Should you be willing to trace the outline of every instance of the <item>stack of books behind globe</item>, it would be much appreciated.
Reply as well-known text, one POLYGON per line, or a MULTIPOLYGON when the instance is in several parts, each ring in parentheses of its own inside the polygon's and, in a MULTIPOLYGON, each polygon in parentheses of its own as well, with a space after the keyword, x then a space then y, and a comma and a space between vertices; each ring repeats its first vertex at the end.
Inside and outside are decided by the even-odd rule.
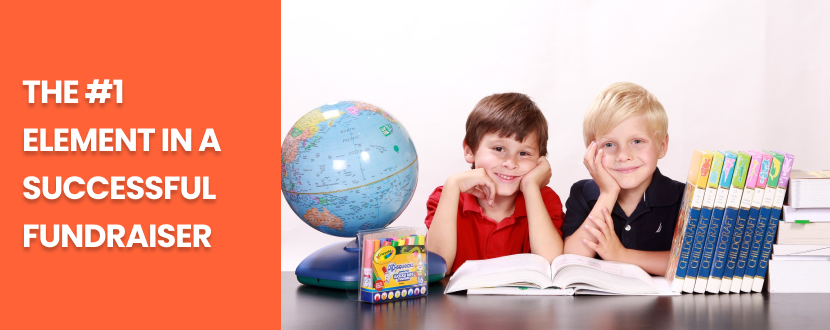
POLYGON ((830 271, 830 171, 803 171, 793 170, 791 177, 791 188, 788 198, 788 205, 783 206, 783 220, 779 226, 777 243, 773 248, 773 254, 769 264, 769 291, 781 293, 830 293, 830 281, 827 281, 827 275, 830 271))

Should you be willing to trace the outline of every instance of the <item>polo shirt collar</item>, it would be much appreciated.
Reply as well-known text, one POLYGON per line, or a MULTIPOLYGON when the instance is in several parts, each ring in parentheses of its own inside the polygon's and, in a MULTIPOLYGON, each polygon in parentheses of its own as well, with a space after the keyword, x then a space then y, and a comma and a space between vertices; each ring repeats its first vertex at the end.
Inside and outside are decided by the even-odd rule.
POLYGON ((680 193, 675 182, 671 179, 661 174, 659 169, 655 169, 651 183, 645 192, 647 204, 653 207, 660 206, 669 206, 674 204, 677 202, 680 193))
MULTIPOLYGON (((677 201, 679 192, 673 180, 662 175, 657 167, 653 174, 652 180, 645 193, 645 202, 648 207, 668 206, 673 204, 677 201)), ((594 201, 598 200, 601 191, 595 181, 589 180, 583 187, 583 193, 587 201, 594 201)))
MULTIPOLYGON (((472 212, 482 214, 482 208, 478 203, 476 198, 473 194, 461 193, 462 207, 462 212, 472 212)), ((520 217, 526 217, 527 213, 525 201, 521 192, 518 192, 515 202, 514 212, 511 216, 516 219, 520 217)))
POLYGON ((481 209, 477 202, 475 195, 464 193, 460 194, 462 202, 462 208, 464 212, 470 212, 481 213, 481 209))

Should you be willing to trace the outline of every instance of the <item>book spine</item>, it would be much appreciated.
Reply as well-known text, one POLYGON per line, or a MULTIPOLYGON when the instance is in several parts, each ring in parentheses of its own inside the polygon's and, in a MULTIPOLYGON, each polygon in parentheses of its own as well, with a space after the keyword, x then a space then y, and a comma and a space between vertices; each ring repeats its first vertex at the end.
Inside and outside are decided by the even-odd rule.
POLYGON ((735 165, 736 159, 735 155, 729 152, 724 152, 725 159, 723 164, 712 214, 707 231, 696 282, 693 291, 697 293, 704 293, 708 285, 708 280, 711 274, 717 242, 719 237, 721 225, 723 218, 730 189, 730 185, 735 165))
POLYGON ((746 174, 746 178, 737 216, 734 227, 733 236, 730 243, 720 289, 720 293, 729 293, 731 289, 733 279, 737 266, 738 256, 740 251, 749 212, 754 194, 760 168, 761 157, 758 153, 750 152, 751 161, 746 174))
POLYGON ((701 293, 705 292, 708 282, 709 277, 711 272, 715 243, 718 237, 720 225, 724 213, 724 209, 716 207, 712 212, 712 215, 710 219, 703 250, 701 254, 701 259, 695 286, 692 292, 701 293))
POLYGON ((762 245, 764 240, 771 210, 771 206, 764 205, 760 210, 757 223, 755 229, 752 240, 751 248, 747 258, 747 264, 741 288, 741 292, 750 292, 754 278, 756 272, 762 245))
POLYGON ((734 230, 725 266, 720 292, 725 293, 730 292, 732 283, 738 267, 738 262, 741 245, 747 225, 749 213, 749 205, 754 194, 754 188, 749 189, 745 189, 741 203, 742 204, 737 216, 735 223, 734 230), (743 206, 744 200, 748 200, 746 209, 743 206))
POLYGON ((720 233, 717 242, 717 244, 713 259, 712 269, 706 291, 713 293, 720 293, 722 279, 724 274, 727 257, 727 252, 730 246, 735 220, 739 211, 739 200, 742 190, 733 187, 730 191, 729 200, 725 211, 720 233))
POLYGON ((707 207, 706 204, 713 204, 717 189, 707 188, 705 192, 703 205, 701 208, 697 227, 692 244, 691 251, 689 255, 689 263, 683 288, 683 292, 691 293, 694 289, 700 264, 702 251, 705 243, 705 238, 712 212, 712 206, 707 207))
MULTIPOLYGON (((769 221, 764 239, 754 280, 753 279, 752 292, 761 292, 768 268, 768 262, 777 231, 784 199, 787 191, 787 185, 791 171, 794 158, 791 154, 776 153, 776 156, 782 156, 783 160, 783 165, 781 169, 772 209, 771 209, 769 221)), ((774 158, 774 162, 779 158, 774 158)))
POLYGON ((677 269, 675 273, 675 277, 671 284, 672 290, 675 292, 682 292, 683 287, 689 264, 689 259, 696 229, 699 219, 701 211, 700 206, 702 205, 703 197, 705 193, 704 189, 695 188, 693 194, 692 207, 689 213, 689 219, 686 224, 686 228, 683 232, 682 244, 680 248, 679 257, 677 263, 677 269))
POLYGON ((706 292, 716 293, 720 293, 722 279, 724 274, 727 255, 730 245, 735 222, 740 206, 740 201, 746 178, 746 171, 749 164, 750 156, 741 152, 737 156, 731 181, 724 214, 713 257, 712 268, 706 288, 706 292))
POLYGON ((682 292, 684 282, 688 267, 692 243, 699 218, 707 181, 712 161, 712 154, 694 150, 692 160, 687 178, 687 183, 673 241, 670 259, 666 278, 673 292, 682 292))
POLYGON ((756 197, 759 196, 763 198, 764 190, 756 188, 753 200, 753 204, 748 213, 747 224, 744 233, 734 275, 733 276, 733 282, 730 292, 737 293, 741 291, 742 283, 745 276, 747 265, 750 258, 749 254, 752 246, 752 241, 758 223, 758 219, 760 212, 760 204, 756 208, 755 201, 756 197))
POLYGON ((692 293, 696 286, 696 282, 701 262, 701 257, 708 232, 708 227, 714 206, 719 184, 720 173, 723 165, 724 159, 723 155, 715 151, 706 190, 704 196, 699 219, 689 258, 689 264, 683 286, 683 292, 692 293))
POLYGON ((737 293, 741 292, 748 262, 750 258, 750 252, 754 235, 757 225, 761 207, 764 197, 767 179, 769 172, 771 161, 771 156, 756 152, 760 160, 760 166, 755 191, 753 194, 752 202, 747 217, 747 223, 744 231, 744 235, 739 252, 730 292, 737 293))
POLYGON ((761 208, 752 241, 751 249, 748 256, 747 265, 741 289, 742 292, 750 292, 756 274, 758 263, 760 260, 760 254, 766 233, 767 226, 769 222, 769 218, 777 190, 777 183, 780 172, 781 160, 775 161, 780 155, 770 156, 771 164, 761 208))

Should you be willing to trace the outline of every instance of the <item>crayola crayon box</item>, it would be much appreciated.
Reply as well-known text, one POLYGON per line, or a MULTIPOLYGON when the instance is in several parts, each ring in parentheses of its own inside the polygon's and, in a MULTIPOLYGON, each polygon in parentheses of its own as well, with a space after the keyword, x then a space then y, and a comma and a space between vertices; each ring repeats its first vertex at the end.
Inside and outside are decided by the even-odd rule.
POLYGON ((359 301, 374 303, 382 303, 404 299, 423 297, 427 292, 427 264, 426 229, 411 227, 398 227, 378 230, 357 232, 357 236, 360 243, 360 249, 361 260, 360 267, 361 275, 359 301))

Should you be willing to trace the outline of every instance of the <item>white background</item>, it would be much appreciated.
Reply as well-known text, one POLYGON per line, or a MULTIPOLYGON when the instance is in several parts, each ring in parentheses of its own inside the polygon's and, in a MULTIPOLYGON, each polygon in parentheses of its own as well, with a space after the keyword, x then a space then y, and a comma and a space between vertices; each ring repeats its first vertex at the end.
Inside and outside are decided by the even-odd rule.
MULTIPOLYGON (((521 92, 529 95, 543 111, 549 123, 549 157, 554 173, 550 184, 565 204, 572 182, 589 177, 583 166, 582 119, 594 95, 613 82, 628 81, 642 85, 657 96, 668 112, 670 141, 668 155, 657 164, 664 174, 676 180, 684 181, 693 149, 776 149, 795 154, 795 169, 830 170, 830 1, 704 1, 688 2, 642 1, 484 2, 352 2, 282 1, 281 139, 286 135, 295 121, 308 111, 332 101, 361 100, 390 111, 410 132, 419 155, 420 175, 413 201, 393 226, 424 226, 427 196, 451 174, 470 169, 463 157, 461 144, 467 115, 482 97, 499 92, 521 92)), ((302 259, 324 245, 347 239, 325 235, 304 224, 281 197, 282 208, 277 221, 281 221, 281 270, 293 271, 302 259)))

